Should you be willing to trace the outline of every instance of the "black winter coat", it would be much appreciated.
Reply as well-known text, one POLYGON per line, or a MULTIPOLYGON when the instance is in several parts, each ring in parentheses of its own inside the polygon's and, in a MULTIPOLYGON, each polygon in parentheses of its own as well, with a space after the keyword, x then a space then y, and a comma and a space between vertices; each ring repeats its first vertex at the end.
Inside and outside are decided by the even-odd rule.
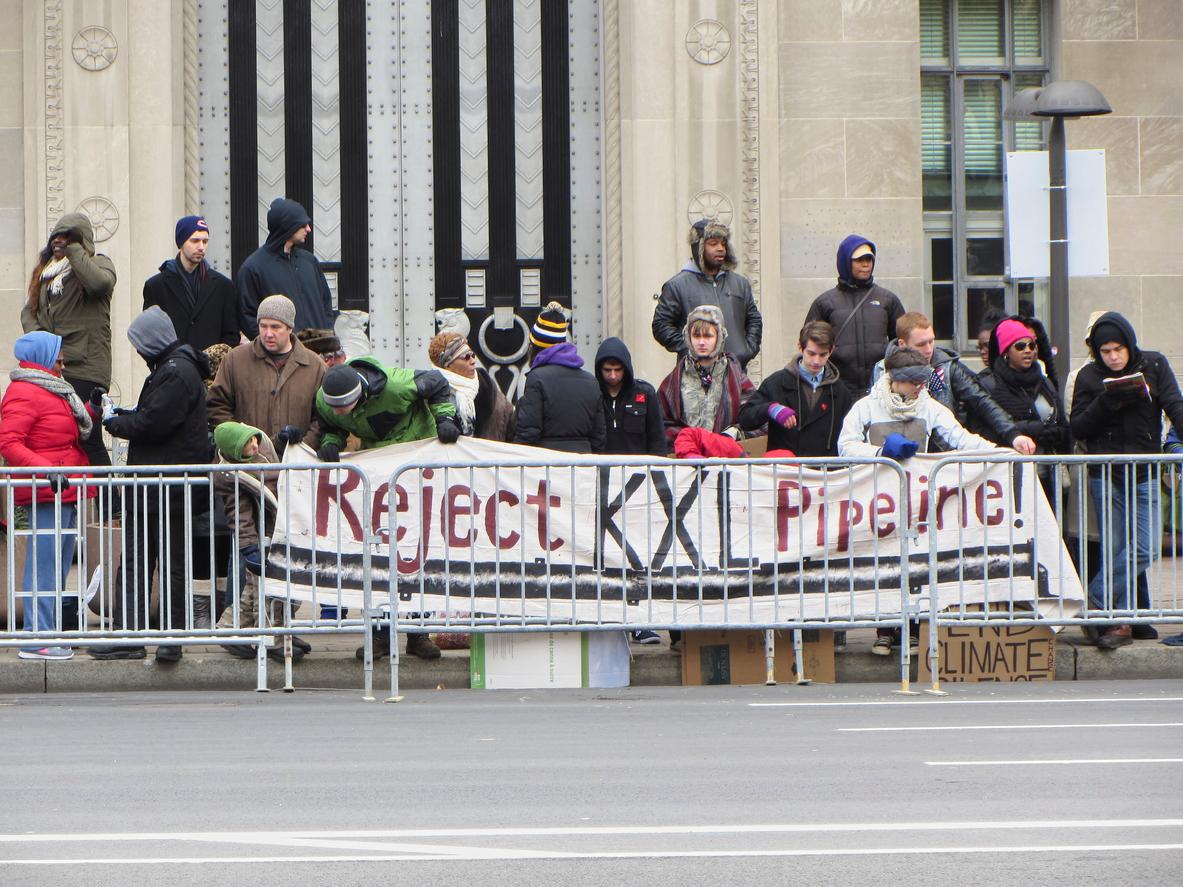
POLYGON ((867 394, 872 382, 872 370, 876 363, 884 357, 888 343, 895 339, 896 322, 905 312, 902 303, 894 293, 873 283, 870 287, 853 285, 843 281, 837 286, 819 295, 812 303, 804 322, 826 321, 833 327, 836 338, 835 347, 830 359, 855 400, 867 394), (858 313, 847 322, 857 307, 858 313))
POLYGON ((992 399, 991 395, 983 386, 978 375, 968 368, 956 353, 939 345, 935 350, 930 362, 934 370, 943 373, 946 383, 942 390, 935 392, 930 389, 930 395, 952 411, 961 423, 968 428, 980 428, 983 436, 1009 447, 1019 432, 1007 411, 992 399))
POLYGON ((661 407, 655 390, 650 383, 634 378, 631 354, 622 340, 612 337, 602 342, 595 359, 595 374, 601 388, 606 432, 606 443, 603 453, 619 455, 646 455, 667 456, 668 447, 661 407), (625 370, 624 382, 616 397, 611 396, 601 378, 601 365, 608 360, 620 361, 625 370))
MULTIPOLYGON (((1036 363, 1027 374, 1019 374, 1006 365, 1003 358, 997 358, 990 369, 983 370, 977 377, 979 383, 991 398, 1010 418, 1014 425, 1016 434, 1028 435, 1038 444, 1038 455, 1071 453, 1069 423, 1058 392, 1036 363), (1036 401, 1040 396, 1052 407, 1052 414, 1045 421, 1036 409, 1036 401)), ((1005 440, 976 416, 970 422, 970 429, 1004 447, 1010 447, 1014 437, 1005 440)))
POLYGON ((147 280, 143 288, 143 309, 157 305, 169 315, 180 342, 198 351, 220 342, 234 347, 239 343, 238 295, 233 283, 226 277, 203 262, 197 273, 197 291, 194 295, 175 258, 162 263, 157 274, 147 280))
POLYGON ((810 405, 811 386, 799 374, 799 357, 787 367, 776 371, 764 379, 757 391, 740 412, 739 424, 746 432, 768 425, 768 450, 787 449, 801 457, 836 456, 838 439, 844 420, 854 401, 848 388, 842 384, 839 373, 831 364, 827 364, 814 403, 810 405), (798 423, 790 430, 769 419, 768 408, 774 402, 795 410, 798 423))
POLYGON ((554 364, 533 367, 528 374, 523 393, 517 403, 516 426, 514 442, 574 453, 603 453, 606 441, 600 385, 590 373, 573 367, 554 364))
POLYGON ((687 317, 693 309, 705 304, 717 305, 721 310, 727 336, 725 348, 745 367, 759 353, 762 337, 762 318, 747 278, 731 269, 722 270, 713 278, 707 276, 695 262, 691 261, 676 275, 665 283, 653 316, 651 329, 656 340, 671 353, 682 354, 688 349, 684 334, 687 317))
POLYGON ((242 330, 252 339, 258 335, 257 312, 259 302, 271 294, 285 294, 296 306, 296 323, 294 333, 306 328, 332 329, 336 315, 327 281, 316 256, 310 251, 297 247, 285 254, 283 245, 297 229, 310 221, 301 204, 282 198, 272 201, 267 217, 269 234, 266 242, 243 262, 236 277, 239 293, 242 330))
POLYGON ((157 357, 150 366, 151 372, 145 381, 135 410, 117 415, 105 424, 111 435, 129 440, 128 465, 202 464, 211 461, 210 437, 206 407, 206 391, 203 379, 209 376, 209 363, 204 355, 194 351, 189 345, 176 344, 157 357))

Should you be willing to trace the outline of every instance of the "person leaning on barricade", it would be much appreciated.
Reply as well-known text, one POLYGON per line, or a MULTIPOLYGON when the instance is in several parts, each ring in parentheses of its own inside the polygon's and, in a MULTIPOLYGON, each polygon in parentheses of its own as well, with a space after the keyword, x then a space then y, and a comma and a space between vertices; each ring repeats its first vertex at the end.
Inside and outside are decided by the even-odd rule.
MULTIPOLYGON (((1068 420, 1057 386, 1050 341, 1042 324, 1037 319, 1016 317, 1001 320, 991 333, 988 344, 990 358, 988 367, 978 375, 979 383, 1014 424, 1015 430, 1036 442, 1036 455, 1068 454, 1072 448, 1068 420)), ((1055 507, 1055 466, 1044 463, 1037 466, 1037 472, 1049 501, 1055 507)), ((1005 446, 1005 440, 994 435, 984 422, 970 421, 970 429, 1005 446)))
POLYGON ((738 362, 726 349, 727 334, 720 309, 713 305, 701 305, 690 312, 684 332, 689 348, 688 353, 679 356, 672 371, 660 384, 658 391, 668 440, 672 449, 680 432, 687 427, 700 428, 738 438, 743 435, 739 425, 741 410, 755 392, 755 387, 738 362))
MULTIPOLYGON (((170 317, 157 305, 136 316, 127 329, 128 340, 151 369, 134 408, 123 409, 106 400, 102 421, 110 435, 129 440, 128 465, 184 465, 209 463, 210 454, 204 379, 209 371, 206 356, 179 342, 170 317)), ((192 513, 186 510, 184 485, 172 484, 162 491, 150 482, 129 488, 133 502, 123 504, 125 555, 115 579, 113 616, 115 629, 137 631, 149 628, 148 601, 153 575, 159 566, 164 623, 160 629, 187 629, 186 540, 192 533, 194 515, 208 506, 208 498, 195 490, 191 497, 192 513)), ((146 656, 143 645, 93 646, 89 652, 95 659, 138 659, 146 656)), ((175 662, 181 658, 182 649, 178 644, 157 647, 156 661, 175 662)))
MULTIPOLYGON (((916 454, 940 450, 987 450, 996 448, 995 444, 966 430, 949 409, 930 396, 927 385, 932 370, 924 354, 913 348, 899 348, 885 359, 885 371, 874 385, 870 394, 856 402, 844 421, 839 440, 839 455, 843 457, 883 457, 901 461, 916 454)), ((871 652, 880 655, 890 655, 892 648, 900 643, 900 629, 880 628, 871 652)), ((910 630, 910 647, 914 653, 918 648, 918 625, 914 622, 910 630)))
MULTIPOLYGON (((1089 346, 1093 359, 1076 377, 1070 416, 1072 433, 1090 455, 1141 455, 1162 453, 1162 419, 1164 411, 1174 427, 1183 427, 1183 397, 1167 359, 1161 353, 1139 350, 1133 326, 1118 312, 1107 312, 1096 321, 1090 334, 1089 346)), ((1088 583, 1089 605, 1099 610, 1130 612, 1130 590, 1156 557, 1161 545, 1158 478, 1154 465, 1089 465, 1089 491, 1097 516, 1101 537, 1101 566, 1088 583)), ((1130 624, 1111 626, 1096 638, 1098 648, 1112 649, 1130 644, 1133 638, 1130 624)))
MULTIPOLYGON (((89 463, 81 442, 98 428, 98 411, 80 401, 72 385, 62 378, 62 337, 42 330, 19 336, 13 347, 19 366, 10 372, 11 381, 0 403, 0 453, 9 467, 56 466, 84 466, 89 463)), ((31 531, 20 589, 35 595, 17 595, 23 606, 23 631, 80 630, 78 597, 67 593, 67 580, 74 552, 79 486, 70 484, 62 472, 36 475, 49 482, 48 486, 17 485, 13 492, 13 504, 28 508, 31 531), (61 594, 61 626, 57 624, 57 596, 61 594), (55 533, 55 510, 60 516, 60 536, 55 533)), ((63 660, 72 658, 73 652, 68 648, 33 644, 18 651, 21 659, 63 660)), ((86 492, 87 498, 97 495, 93 485, 86 492)))
POLYGON ((447 381, 456 403, 458 421, 463 435, 494 441, 508 441, 512 439, 514 427, 514 407, 488 371, 478 365, 475 354, 465 338, 457 332, 445 331, 432 338, 428 347, 429 360, 447 381))
POLYGON ((789 450, 799 457, 820 457, 837 455, 838 436, 844 419, 854 403, 848 389, 841 383, 839 371, 830 360, 834 343, 832 326, 824 321, 811 321, 801 329, 798 342, 799 353, 784 367, 767 376, 740 413, 740 425, 746 432, 768 427, 768 450, 789 450))
MULTIPOLYGON (((349 434, 357 435, 363 449, 437 438, 441 443, 453 444, 461 437, 455 407, 448 384, 438 371, 383 367, 375 358, 361 357, 327 370, 316 398, 316 407, 325 433, 318 455, 323 462, 337 462, 349 434)), ((440 650, 425 632, 407 635, 407 653, 425 659, 439 659, 440 650)), ((373 656, 379 658, 390 655, 391 639, 389 627, 374 634, 373 656)), ((364 646, 357 649, 358 658, 364 658, 364 646)))

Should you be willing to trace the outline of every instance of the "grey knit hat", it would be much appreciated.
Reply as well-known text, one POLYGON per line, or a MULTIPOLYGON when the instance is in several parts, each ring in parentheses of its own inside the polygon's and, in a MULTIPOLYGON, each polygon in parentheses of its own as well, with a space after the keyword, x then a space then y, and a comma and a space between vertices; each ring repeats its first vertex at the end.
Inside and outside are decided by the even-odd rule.
POLYGON ((127 329, 127 336, 129 341, 140 355, 149 359, 155 358, 178 340, 173 323, 167 313, 160 306, 153 305, 132 320, 127 329))
POLYGON ((294 303, 286 296, 277 294, 266 297, 259 304, 257 312, 257 320, 270 319, 278 321, 294 329, 296 320, 296 309, 294 303))
POLYGON ((326 372, 322 380, 321 390, 324 401, 329 407, 345 407, 354 403, 362 396, 362 377, 356 370, 347 364, 343 364, 329 368, 326 372))

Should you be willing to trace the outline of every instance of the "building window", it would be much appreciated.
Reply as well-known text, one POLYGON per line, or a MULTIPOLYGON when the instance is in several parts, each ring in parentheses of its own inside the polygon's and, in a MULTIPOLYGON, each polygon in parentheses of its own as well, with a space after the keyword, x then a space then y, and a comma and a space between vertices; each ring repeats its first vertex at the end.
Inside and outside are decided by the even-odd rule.
POLYGON ((920 0, 922 157, 926 295, 938 339, 960 350, 972 351, 982 317, 991 310, 1047 315, 1046 281, 1010 279, 1005 244, 1003 163, 1005 150, 1045 150, 1045 124, 1038 122, 1013 123, 1003 119, 1003 109, 1017 91, 1045 84, 1049 68, 1046 25, 1049 0, 920 0))

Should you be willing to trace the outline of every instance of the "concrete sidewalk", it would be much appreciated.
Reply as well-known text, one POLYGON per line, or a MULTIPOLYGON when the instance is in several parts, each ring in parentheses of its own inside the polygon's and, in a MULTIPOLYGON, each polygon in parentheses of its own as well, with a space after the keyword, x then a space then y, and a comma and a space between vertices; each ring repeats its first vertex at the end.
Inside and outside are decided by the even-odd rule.
MULTIPOLYGON (((79 648, 71 661, 49 662, 19 660, 14 649, 0 651, 0 694, 71 692, 99 693, 164 690, 252 691, 256 682, 256 662, 236 659, 217 647, 187 647, 183 660, 174 664, 156 664, 151 647, 146 660, 96 661, 79 648)), ((1155 641, 1136 641, 1130 646, 1109 653, 1085 644, 1078 630, 1070 629, 1060 633, 1056 654, 1056 680, 1108 680, 1183 679, 1183 648, 1169 648, 1155 641)), ((294 685, 300 690, 325 689, 361 692, 363 678, 362 665, 354 654, 360 635, 324 635, 313 640, 314 651, 294 666, 294 685)), ((400 662, 400 689, 461 689, 469 687, 469 656, 467 650, 445 651, 440 661, 428 662, 404 655, 400 662)), ((851 631, 847 650, 835 655, 838 683, 894 683, 898 681, 898 658, 871 655, 872 631, 851 631)), ((681 653, 671 652, 665 642, 660 646, 632 646, 631 686, 676 686, 681 684, 681 653)), ((375 696, 389 689, 389 660, 375 662, 374 678, 375 696)), ((268 662, 268 686, 274 691, 283 687, 283 663, 268 662)), ((1173 634, 1178 626, 1163 626, 1162 636, 1173 634)))

